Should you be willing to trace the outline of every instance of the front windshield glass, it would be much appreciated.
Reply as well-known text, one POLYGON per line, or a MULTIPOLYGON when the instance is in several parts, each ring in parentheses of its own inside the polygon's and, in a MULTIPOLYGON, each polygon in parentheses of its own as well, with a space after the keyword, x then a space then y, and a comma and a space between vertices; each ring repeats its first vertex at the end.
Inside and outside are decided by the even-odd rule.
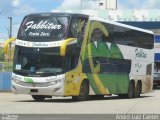
POLYGON ((69 19, 68 17, 64 17, 54 16, 56 17, 51 16, 49 17, 26 17, 23 21, 19 30, 18 36, 17 38, 29 41, 30 40, 34 39, 34 40, 38 39, 39 40, 45 40, 43 39, 52 40, 60 40, 66 37, 68 24, 69 24, 69 19))
POLYGON ((22 75, 55 75, 64 73, 69 67, 67 67, 67 63, 68 63, 66 58, 61 56, 57 54, 54 54, 51 49, 54 49, 52 48, 28 48, 17 46, 15 51, 14 68, 14 72, 17 72, 22 75))

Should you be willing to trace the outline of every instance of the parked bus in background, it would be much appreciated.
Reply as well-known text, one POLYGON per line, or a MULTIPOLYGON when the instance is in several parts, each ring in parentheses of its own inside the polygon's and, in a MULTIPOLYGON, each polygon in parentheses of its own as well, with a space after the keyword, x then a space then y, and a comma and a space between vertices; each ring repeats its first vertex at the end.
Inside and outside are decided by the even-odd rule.
POLYGON ((160 86, 160 62, 155 62, 154 69, 154 74, 153 83, 153 87, 156 88, 158 86, 160 86))
POLYGON ((155 46, 154 44, 155 52, 155 57, 154 62, 155 60, 154 69, 154 74, 153 85, 155 89, 157 86, 160 86, 160 36, 159 35, 155 35, 155 44, 154 42, 155 46))
POLYGON ((138 28, 110 21, 97 18, 93 18, 82 14, 60 13, 40 13, 38 14, 31 14, 26 16, 23 20, 19 29, 16 41, 14 57, 12 80, 12 89, 13 93, 22 94, 30 94, 37 102, 53 96, 71 96, 75 100, 86 100, 91 96, 98 97, 102 97, 105 95, 109 95, 113 94, 130 98, 139 97, 141 93, 152 91, 153 81, 154 55, 154 36, 152 32, 138 28))

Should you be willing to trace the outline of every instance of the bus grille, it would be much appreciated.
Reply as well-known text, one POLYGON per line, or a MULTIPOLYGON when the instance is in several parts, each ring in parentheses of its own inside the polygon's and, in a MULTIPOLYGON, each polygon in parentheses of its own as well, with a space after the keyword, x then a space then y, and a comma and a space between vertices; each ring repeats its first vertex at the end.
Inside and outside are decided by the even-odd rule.
POLYGON ((49 83, 50 82, 40 83, 34 83, 36 82, 29 83, 21 81, 21 82, 16 83, 22 86, 29 87, 47 87, 53 85, 49 83))

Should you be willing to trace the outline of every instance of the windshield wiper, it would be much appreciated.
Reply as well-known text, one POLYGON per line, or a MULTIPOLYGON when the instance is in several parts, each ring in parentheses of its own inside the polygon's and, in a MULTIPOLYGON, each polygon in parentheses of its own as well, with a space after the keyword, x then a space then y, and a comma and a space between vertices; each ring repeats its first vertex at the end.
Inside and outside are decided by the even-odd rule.
POLYGON ((41 74, 50 75, 56 75, 57 73, 58 72, 53 72, 46 70, 42 70, 44 71, 36 71, 37 74, 41 74))
POLYGON ((21 69, 19 70, 15 69, 12 71, 21 75, 28 75, 29 71, 30 70, 21 69))

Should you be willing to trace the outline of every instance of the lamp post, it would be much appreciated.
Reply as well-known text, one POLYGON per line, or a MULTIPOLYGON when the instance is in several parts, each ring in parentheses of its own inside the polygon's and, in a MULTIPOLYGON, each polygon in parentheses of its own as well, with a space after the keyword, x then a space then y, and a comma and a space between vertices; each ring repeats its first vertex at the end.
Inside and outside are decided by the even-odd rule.
POLYGON ((10 21, 10 27, 9 38, 13 37, 12 36, 12 17, 8 17, 8 18, 10 21))
MULTIPOLYGON (((8 17, 8 18, 10 22, 9 37, 10 39, 12 36, 12 17, 8 17)), ((9 57, 9 63, 11 60, 11 45, 13 44, 9 43, 9 52, 10 50, 9 57)))

